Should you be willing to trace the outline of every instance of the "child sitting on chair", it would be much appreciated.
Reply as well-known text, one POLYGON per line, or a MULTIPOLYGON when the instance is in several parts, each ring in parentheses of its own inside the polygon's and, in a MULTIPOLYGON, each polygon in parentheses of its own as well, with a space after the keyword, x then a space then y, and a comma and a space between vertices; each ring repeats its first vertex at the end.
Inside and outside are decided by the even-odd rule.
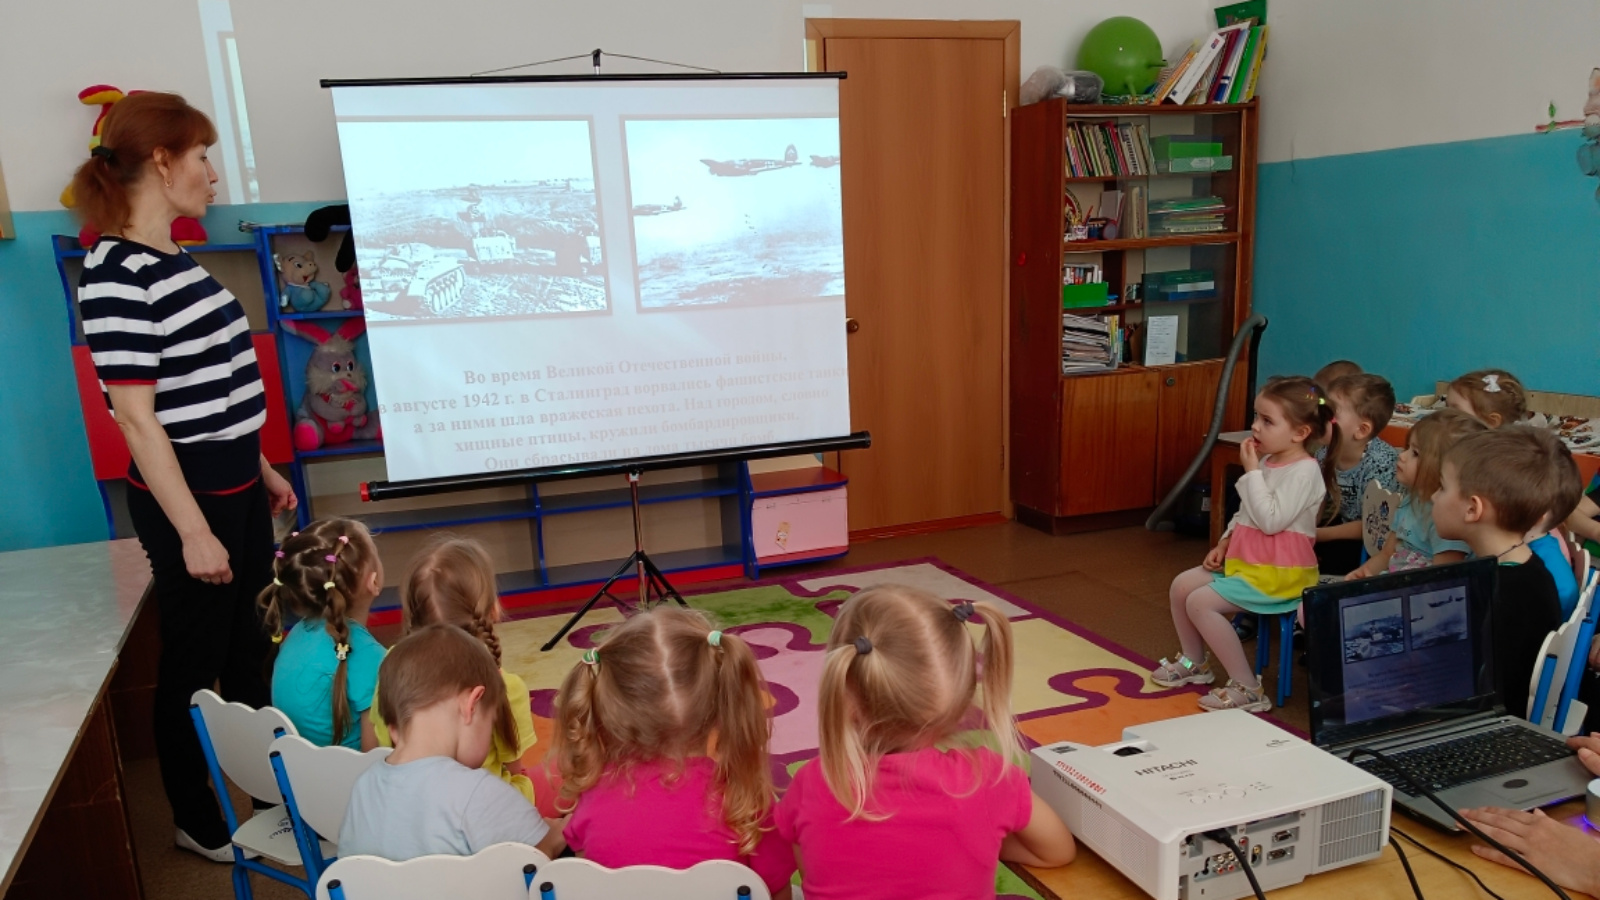
POLYGON ((514 742, 503 677, 485 645, 456 626, 439 624, 421 628, 399 641, 381 664, 381 711, 396 744, 391 756, 369 768, 356 780, 338 841, 339 855, 372 855, 398 862, 430 854, 472 855, 498 842, 518 842, 532 845, 553 858, 564 848, 558 821, 553 828, 515 788, 480 767, 496 734, 508 744, 514 742))
MULTIPOLYGON (((1335 574, 1348 572, 1361 564, 1362 536, 1362 492, 1370 482, 1377 481, 1385 490, 1394 491, 1398 489, 1396 449, 1378 437, 1389 423, 1395 408, 1395 395, 1390 382, 1378 375, 1358 373, 1340 376, 1333 381, 1326 395, 1340 430, 1339 452, 1332 461, 1339 494, 1339 505, 1334 521, 1317 527, 1315 550, 1320 572, 1335 574)), ((1318 460, 1326 459, 1327 447, 1318 450, 1318 460)))
POLYGON ((1442 539, 1434 524, 1431 500, 1440 487, 1440 472, 1446 453, 1463 437, 1488 430, 1481 422, 1460 411, 1446 408, 1427 416, 1408 431, 1406 448, 1398 459, 1398 479, 1403 488, 1403 498, 1390 523, 1389 536, 1378 553, 1347 576, 1352 579, 1372 577, 1379 574, 1462 561, 1471 550, 1466 543, 1442 539))
POLYGON ((1441 472, 1441 487, 1434 496, 1433 515, 1438 534, 1444 539, 1465 541, 1477 557, 1498 559, 1500 565, 1489 623, 1495 636, 1493 666, 1498 697, 1510 715, 1528 716, 1529 684, 1544 639, 1562 623, 1560 604, 1550 572, 1528 545, 1527 534, 1548 515, 1564 481, 1577 482, 1572 454, 1551 432, 1526 426, 1508 426, 1502 429, 1467 435, 1446 452, 1441 472))
POLYGON ((828 640, 819 690, 819 756, 799 768, 777 811, 777 834, 796 846, 805 900, 873 900, 877 898, 992 898, 999 860, 1046 868, 1067 865, 1075 856, 1075 840, 1058 815, 1032 792, 1027 773, 1027 751, 1022 748, 1011 711, 1013 642, 1010 624, 1002 610, 985 602, 955 604, 920 589, 886 584, 861 590, 843 603, 828 640), (983 637, 976 647, 973 634, 981 626, 983 637))
POLYGON ((1169 592, 1173 620, 1182 645, 1174 661, 1163 659, 1150 678, 1163 687, 1214 682, 1205 651, 1208 645, 1227 671, 1228 683, 1199 699, 1204 710, 1242 709, 1256 713, 1273 707, 1227 618, 1240 610, 1269 615, 1296 612, 1303 590, 1318 583, 1318 571, 1313 546, 1317 520, 1327 504, 1333 477, 1331 460, 1338 458, 1342 433, 1324 396, 1311 379, 1299 376, 1271 379, 1256 397, 1252 437, 1241 444, 1241 460, 1246 474, 1237 481, 1241 507, 1217 545, 1206 556, 1201 566, 1178 575, 1169 592), (1325 433, 1332 433, 1328 458, 1320 467, 1305 446, 1325 433))
POLYGON ((286 714, 300 735, 317 746, 341 745, 361 750, 363 734, 370 731, 370 712, 377 671, 386 651, 364 627, 371 607, 383 587, 383 567, 367 527, 354 520, 337 518, 317 521, 289 537, 275 554, 273 583, 262 591, 257 601, 277 649, 271 675, 271 704, 286 714), (282 624, 287 613, 299 619, 285 634, 282 624))
POLYGON ((560 807, 572 810, 565 835, 575 853, 609 868, 648 864, 680 869, 714 859, 737 861, 754 869, 777 900, 787 900, 795 866, 791 847, 771 833, 775 794, 769 770, 767 692, 752 649, 737 636, 716 630, 699 610, 662 606, 638 613, 607 632, 598 649, 590 649, 566 677, 557 696, 553 753, 560 773, 560 807))
MULTIPOLYGON (((447 535, 433 540, 414 560, 401 586, 402 621, 404 634, 435 623, 454 624, 481 641, 500 665, 501 649, 496 629, 501 613, 493 564, 483 545, 474 540, 447 535)), ((502 670, 515 740, 504 744, 497 734, 482 767, 516 788, 531 802, 535 800, 534 787, 520 760, 537 741, 532 720, 529 692, 521 676, 502 670)), ((381 710, 381 682, 373 698, 378 713, 372 716, 372 746, 394 746, 381 710)))

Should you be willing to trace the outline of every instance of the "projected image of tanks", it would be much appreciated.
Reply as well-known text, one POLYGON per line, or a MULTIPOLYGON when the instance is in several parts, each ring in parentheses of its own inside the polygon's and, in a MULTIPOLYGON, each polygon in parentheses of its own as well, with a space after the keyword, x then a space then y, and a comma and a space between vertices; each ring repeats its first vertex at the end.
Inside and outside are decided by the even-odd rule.
POLYGON ((342 152, 362 165, 348 167, 346 177, 368 322, 519 317, 608 310, 590 126, 588 120, 437 121, 344 121, 339 124, 342 152))
POLYGON ((642 309, 783 303, 844 295, 838 126, 835 118, 629 119, 624 125, 639 304, 642 309))

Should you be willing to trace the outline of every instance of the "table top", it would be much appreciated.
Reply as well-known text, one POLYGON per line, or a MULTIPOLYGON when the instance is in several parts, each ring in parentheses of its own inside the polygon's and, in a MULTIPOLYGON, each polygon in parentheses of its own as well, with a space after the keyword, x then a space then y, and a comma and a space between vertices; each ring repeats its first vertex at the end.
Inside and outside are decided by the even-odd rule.
MULTIPOLYGON (((1298 884, 1268 891, 1273 900, 1315 900, 1356 897, 1362 900, 1415 900, 1413 893, 1393 845, 1402 843, 1425 897, 1484 897, 1468 876, 1414 847, 1392 839, 1380 858, 1315 875, 1298 884)), ((1095 898, 1099 900, 1148 900, 1148 895, 1080 842, 1078 858, 1069 866, 1049 870, 1012 867, 1045 898, 1095 898)), ((1469 850, 1474 840, 1470 835, 1444 833, 1397 814, 1391 825, 1475 872, 1491 888, 1508 900, 1554 896, 1531 875, 1478 858, 1469 850)), ((1583 802, 1572 801, 1547 811, 1557 818, 1581 826, 1583 802)), ((1567 892, 1575 898, 1589 896, 1571 891, 1567 892)))
POLYGON ((109 677, 151 577, 148 562, 137 540, 125 540, 0 553, 0 886, 8 882, 88 718, 109 677))

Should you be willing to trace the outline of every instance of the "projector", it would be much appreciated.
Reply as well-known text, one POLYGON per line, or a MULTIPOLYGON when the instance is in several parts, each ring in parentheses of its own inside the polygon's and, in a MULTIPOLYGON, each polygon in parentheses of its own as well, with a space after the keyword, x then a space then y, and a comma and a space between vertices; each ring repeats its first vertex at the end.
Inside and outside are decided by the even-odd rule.
POLYGON ((1391 792, 1390 785, 1246 712, 1225 711, 1186 716, 1125 729, 1123 741, 1098 747, 1062 742, 1033 749, 1032 789, 1062 817, 1076 837, 1157 900, 1233 900, 1254 895, 1235 849, 1203 835, 1221 829, 1245 855, 1264 891, 1298 883, 1306 876, 1378 857, 1388 838, 1391 792))

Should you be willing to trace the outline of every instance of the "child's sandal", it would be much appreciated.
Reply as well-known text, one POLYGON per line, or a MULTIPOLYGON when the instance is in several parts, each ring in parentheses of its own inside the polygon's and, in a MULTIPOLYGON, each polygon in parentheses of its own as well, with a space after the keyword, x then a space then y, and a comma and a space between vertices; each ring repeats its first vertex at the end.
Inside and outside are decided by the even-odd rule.
POLYGON ((1214 682, 1214 677, 1206 663, 1196 664, 1180 651, 1174 660, 1161 659, 1158 667, 1151 673, 1150 678, 1154 683, 1163 687, 1177 687, 1190 684, 1210 684, 1214 682))
POLYGON ((1218 711, 1236 709, 1252 712, 1265 712, 1272 709, 1273 704, 1266 694, 1264 684, 1259 684, 1255 689, 1247 688, 1231 678, 1224 686, 1215 689, 1199 699, 1199 706, 1205 711, 1218 711))

